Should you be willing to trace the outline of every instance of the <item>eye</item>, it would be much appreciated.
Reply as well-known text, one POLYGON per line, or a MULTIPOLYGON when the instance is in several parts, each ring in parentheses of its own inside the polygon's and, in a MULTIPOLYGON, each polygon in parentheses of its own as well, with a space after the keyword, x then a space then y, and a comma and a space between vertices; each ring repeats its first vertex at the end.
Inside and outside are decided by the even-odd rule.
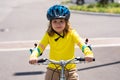
POLYGON ((55 20, 53 20, 53 23, 57 23, 57 21, 55 20))
POLYGON ((64 20, 61 20, 60 23, 64 23, 64 20))

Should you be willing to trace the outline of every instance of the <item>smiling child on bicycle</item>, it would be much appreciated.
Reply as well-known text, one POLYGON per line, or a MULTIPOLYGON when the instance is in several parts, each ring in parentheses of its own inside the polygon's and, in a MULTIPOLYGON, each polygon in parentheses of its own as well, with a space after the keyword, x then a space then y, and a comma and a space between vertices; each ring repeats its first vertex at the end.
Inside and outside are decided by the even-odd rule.
MULTIPOLYGON (((38 59, 38 58, 43 52, 48 44, 50 45, 49 59, 58 61, 63 60, 68 60, 74 58, 75 56, 74 52, 75 48, 75 44, 77 44, 84 54, 85 56, 85 60, 89 62, 91 62, 93 59, 93 53, 82 40, 81 38, 76 31, 77 30, 72 29, 72 27, 70 25, 69 20, 70 16, 70 12, 68 8, 62 5, 55 5, 51 7, 50 7, 47 12, 47 18, 49 21, 49 25, 47 30, 41 41, 39 43, 35 50, 32 53, 30 57, 29 63, 32 64, 33 64, 37 63, 38 59)), ((47 68, 46 77, 45 75, 45 80, 59 80, 59 72, 61 68, 60 65, 58 65, 50 63, 47 68)), ((76 68, 76 64, 68 64, 65 68, 65 74, 67 78, 67 80, 79 80, 76 68)))

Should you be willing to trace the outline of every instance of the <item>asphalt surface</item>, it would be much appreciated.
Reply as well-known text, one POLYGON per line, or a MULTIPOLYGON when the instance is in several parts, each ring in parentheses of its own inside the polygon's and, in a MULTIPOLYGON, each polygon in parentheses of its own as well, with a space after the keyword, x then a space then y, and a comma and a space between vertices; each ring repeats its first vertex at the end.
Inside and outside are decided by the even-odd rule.
MULTIPOLYGON (((79 76, 80 80, 82 79, 87 80, 107 80, 105 79, 114 80, 119 80, 120 68, 120 59, 119 55, 120 49, 119 49, 120 47, 106 47, 104 48, 93 48, 93 51, 95 54, 96 61, 91 63, 82 63, 77 65, 78 71, 79 76)), ((44 80, 44 77, 47 65, 31 65, 28 63, 29 57, 28 51, 14 51, 8 52, 10 51, 3 51, 5 52, 0 52, 0 76, 1 80, 44 80)), ((80 50, 78 49, 76 49, 76 56, 83 56, 80 50)), ((47 54, 49 50, 46 50, 41 58, 47 58, 48 56, 48 54, 47 54)))
MULTIPOLYGON (((28 64, 29 56, 30 56, 29 52, 29 48, 32 48, 34 43, 39 41, 42 37, 47 28, 48 22, 46 18, 46 12, 48 8, 49 7, 54 4, 59 3, 60 3, 60 0, 50 0, 52 1, 46 0, 10 0, 12 1, 6 0, 0 0, 0 79, 3 80, 44 80, 44 77, 47 65, 32 65, 28 64)), ((120 17, 114 15, 110 15, 104 14, 100 15, 92 13, 92 16, 91 14, 78 12, 77 13, 72 11, 70 21, 73 28, 77 30, 80 35, 83 39, 87 37, 88 38, 90 39, 90 43, 92 44, 94 54, 95 54, 96 61, 91 63, 87 63, 77 64, 78 70, 78 72, 80 80, 107 80, 105 79, 114 80, 120 80, 119 76, 120 72, 120 26, 119 21, 120 23, 120 17)), ((83 56, 83 55, 81 51, 77 46, 75 52, 76 56, 83 56)), ((47 47, 42 57, 48 57, 49 47, 47 47)))

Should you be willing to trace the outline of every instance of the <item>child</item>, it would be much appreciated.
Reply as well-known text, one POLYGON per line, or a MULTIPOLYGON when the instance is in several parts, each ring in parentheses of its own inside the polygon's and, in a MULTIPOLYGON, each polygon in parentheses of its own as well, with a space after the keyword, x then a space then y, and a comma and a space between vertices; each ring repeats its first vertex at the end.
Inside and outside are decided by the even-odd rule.
MULTIPOLYGON (((69 22, 70 12, 68 8, 64 6, 60 5, 55 5, 51 7, 50 7, 47 12, 47 17, 49 21, 49 25, 47 30, 44 36, 37 47, 36 50, 33 51, 30 57, 29 63, 32 64, 33 64, 37 63, 38 59, 38 58, 43 52, 48 44, 50 45, 49 59, 58 61, 62 60, 66 60, 71 59, 75 57, 74 52, 75 44, 77 44, 85 55, 85 60, 89 62, 91 62, 93 59, 93 54, 92 52, 85 44, 81 39, 75 30, 72 29, 69 22)), ((49 64, 47 68, 46 77, 45 75, 45 80, 59 80, 59 72, 61 68, 59 65, 51 64, 49 64), (56 69, 57 67, 57 71, 56 69)), ((79 80, 78 77, 78 75, 76 71, 76 65, 74 64, 68 64, 65 68, 65 74, 67 78, 67 80, 79 80)))

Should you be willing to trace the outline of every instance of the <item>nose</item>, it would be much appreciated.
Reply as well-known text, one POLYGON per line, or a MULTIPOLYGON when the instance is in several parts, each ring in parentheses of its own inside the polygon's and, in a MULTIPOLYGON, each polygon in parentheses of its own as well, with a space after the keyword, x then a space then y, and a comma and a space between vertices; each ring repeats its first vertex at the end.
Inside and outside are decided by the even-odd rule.
POLYGON ((60 25, 61 25, 61 22, 58 22, 55 24, 60 25))

